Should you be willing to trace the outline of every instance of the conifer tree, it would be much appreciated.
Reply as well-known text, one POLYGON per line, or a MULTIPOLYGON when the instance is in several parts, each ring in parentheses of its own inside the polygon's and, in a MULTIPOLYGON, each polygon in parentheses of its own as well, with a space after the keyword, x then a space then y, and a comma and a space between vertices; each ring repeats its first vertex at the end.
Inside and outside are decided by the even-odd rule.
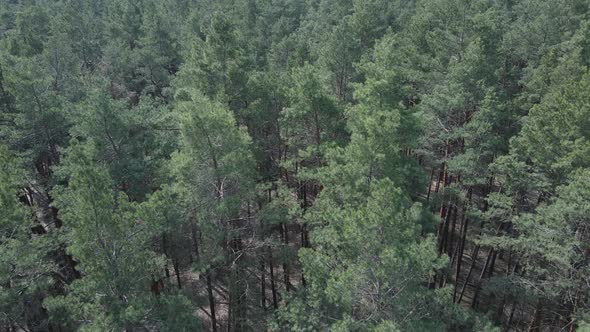
MULTIPOLYGON (((60 275, 56 266, 49 258, 49 253, 55 249, 53 239, 39 234, 33 234, 32 230, 35 226, 31 219, 31 211, 18 200, 20 189, 24 182, 23 172, 19 171, 15 156, 5 146, 0 146, 0 209, 2 213, 0 217, 0 310, 2 314, 0 318, 0 328, 9 331, 28 327, 41 330, 48 328, 46 316, 41 306, 43 299, 54 283, 54 278, 58 279, 60 275)), ((62 283, 66 280, 58 280, 62 283)))
POLYGON ((184 327, 198 326, 192 317, 181 310, 188 310, 189 302, 181 296, 172 295, 161 301, 150 290, 150 284, 153 278, 162 271, 162 260, 150 249, 148 240, 152 231, 144 220, 140 220, 137 215, 137 204, 130 202, 126 195, 115 190, 107 171, 93 160, 92 145, 81 145, 74 143, 64 163, 69 166, 67 170, 67 186, 55 188, 56 203, 67 232, 67 249, 79 263, 78 268, 83 277, 68 286, 68 293, 64 296, 53 297, 45 301, 53 322, 67 329, 79 328, 91 330, 102 329, 131 329, 146 328, 162 324, 167 328, 178 324, 175 316, 159 317, 159 312, 153 309, 169 306, 173 306, 186 321, 182 322, 184 327))
POLYGON ((189 210, 184 213, 196 223, 197 232, 201 234, 199 242, 198 270, 205 275, 212 330, 217 330, 216 310, 220 309, 216 299, 213 288, 218 279, 226 280, 229 287, 228 310, 230 317, 229 326, 239 330, 244 327, 248 309, 242 301, 248 280, 244 274, 241 258, 244 254, 244 246, 241 229, 249 223, 248 215, 244 213, 248 207, 254 179, 254 166, 249 146, 251 140, 243 128, 236 127, 236 122, 231 112, 217 102, 210 101, 198 91, 189 88, 180 91, 176 98, 178 103, 176 109, 180 118, 182 137, 181 149, 172 158, 173 171, 177 180, 179 193, 189 210), (226 271, 227 275, 220 272, 226 271))

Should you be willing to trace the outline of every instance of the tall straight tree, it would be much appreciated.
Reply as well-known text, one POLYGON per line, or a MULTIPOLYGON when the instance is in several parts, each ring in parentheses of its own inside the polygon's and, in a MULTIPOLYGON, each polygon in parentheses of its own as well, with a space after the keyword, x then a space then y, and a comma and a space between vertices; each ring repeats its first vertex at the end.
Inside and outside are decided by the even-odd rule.
POLYGON ((246 290, 241 260, 243 247, 241 230, 248 221, 246 211, 254 183, 254 162, 250 150, 250 139, 244 128, 237 127, 232 112, 219 103, 210 101, 198 91, 190 89, 182 89, 177 92, 176 101, 176 110, 179 114, 182 135, 181 148, 172 158, 172 166, 180 194, 189 210, 189 215, 195 222, 199 232, 202 236, 199 244, 200 252, 198 267, 205 274, 212 330, 218 330, 216 313, 221 309, 216 301, 213 286, 218 282, 226 282, 229 286, 228 312, 230 328, 239 330, 244 327, 247 309, 241 300, 246 290))

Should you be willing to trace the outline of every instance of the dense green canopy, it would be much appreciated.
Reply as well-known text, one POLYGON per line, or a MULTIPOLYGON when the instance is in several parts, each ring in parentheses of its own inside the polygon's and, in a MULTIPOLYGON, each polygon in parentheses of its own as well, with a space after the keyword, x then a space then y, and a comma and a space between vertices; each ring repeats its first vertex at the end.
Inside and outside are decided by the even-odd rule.
POLYGON ((0 331, 509 331, 569 331, 589 329, 590 315, 590 3, 581 0, 0 0, 0 331))

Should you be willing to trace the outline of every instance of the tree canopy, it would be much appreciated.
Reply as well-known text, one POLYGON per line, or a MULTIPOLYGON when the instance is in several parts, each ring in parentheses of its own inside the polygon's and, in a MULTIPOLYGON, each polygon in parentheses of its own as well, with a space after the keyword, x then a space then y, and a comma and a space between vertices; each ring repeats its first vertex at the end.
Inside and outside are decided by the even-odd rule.
POLYGON ((590 3, 579 0, 0 0, 0 331, 501 331, 585 331, 590 325, 590 3))

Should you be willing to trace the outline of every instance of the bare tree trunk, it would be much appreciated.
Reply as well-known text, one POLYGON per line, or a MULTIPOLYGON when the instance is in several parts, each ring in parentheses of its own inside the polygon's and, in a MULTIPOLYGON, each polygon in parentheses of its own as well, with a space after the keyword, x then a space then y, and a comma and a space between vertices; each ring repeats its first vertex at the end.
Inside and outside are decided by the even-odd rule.
POLYGON ((441 182, 444 174, 443 170, 444 166, 444 163, 442 167, 441 165, 441 170, 440 170, 438 175, 436 184, 434 192, 437 193, 439 192, 441 182))
MULTIPOLYGON (((300 243, 302 249, 306 247, 305 230, 305 225, 300 225, 300 232, 301 240, 300 238, 301 244, 300 243)), ((302 268, 301 271, 301 283, 304 287, 306 286, 306 282, 304 272, 302 268)))
POLYGON ((263 257, 261 264, 261 306, 265 311, 266 309, 266 287, 265 264, 264 259, 263 257))
POLYGON ((176 275, 178 289, 182 289, 180 272, 178 259, 173 259, 173 265, 174 271, 176 275))
POLYGON ((273 302, 273 306, 275 310, 278 309, 277 293, 275 284, 274 271, 274 266, 273 262, 272 251, 270 247, 268 247, 269 255, 269 259, 270 277, 272 296, 273 302))
POLYGON ((480 247, 478 246, 480 245, 476 245, 473 251, 471 263, 466 279, 462 287, 457 303, 460 303, 463 297, 464 293, 469 281, 471 275, 475 266, 480 247))
POLYGON ((213 332, 217 332, 217 326, 215 308, 215 300, 214 298, 212 285, 211 270, 208 270, 207 273, 206 279, 208 296, 210 308, 211 323, 211 327, 213 332))
POLYGON ((429 201, 430 199, 431 194, 432 190, 432 182, 434 178, 435 171, 434 168, 432 168, 431 173, 429 184, 427 195, 427 199, 425 200, 429 201))
POLYGON ((226 331, 229 332, 231 331, 231 327, 235 325, 233 323, 234 315, 233 313, 234 309, 234 296, 235 286, 234 284, 235 276, 233 275, 234 271, 231 271, 230 274, 229 296, 227 307, 227 322, 226 331))
POLYGON ((457 214, 458 210, 456 206, 454 206, 453 209, 453 214, 451 228, 450 235, 448 240, 448 244, 447 253, 452 253, 453 251, 453 247, 455 239, 456 226, 457 214))
POLYGON ((194 244, 195 254, 197 259, 199 259, 200 255, 199 248, 199 244, 197 235, 197 231, 193 224, 192 230, 192 236, 194 244))
POLYGON ((450 222, 453 212, 453 206, 449 205, 447 209, 446 215, 441 232, 441 234, 438 251, 439 253, 439 257, 445 251, 449 232, 449 226, 450 222))
POLYGON ((453 301, 454 303, 458 303, 461 301, 456 301, 457 288, 459 281, 462 264, 464 252, 464 250, 466 242, 466 236, 468 228, 469 223, 469 219, 465 219, 464 225, 462 227, 462 238, 460 244, 459 243, 460 248, 457 257, 456 273, 455 280, 455 285, 453 295, 453 301))
POLYGON ((475 285, 475 290, 473 298, 471 305, 472 308, 476 308, 479 293, 480 287, 481 289, 481 284, 483 277, 484 277, 488 267, 491 260, 491 257, 494 252, 494 248, 490 248, 488 252, 484 266, 483 266, 479 277, 478 280, 475 285))
MULTIPOLYGON (((288 293, 291 289, 290 279, 289 272, 289 268, 287 263, 285 259, 283 266, 284 281, 286 289, 288 293)), ((287 225, 283 222, 282 227, 283 239, 285 247, 289 247, 288 230, 287 225)))
POLYGON ((501 301, 496 312, 496 318, 495 316, 496 321, 497 321, 501 322, 503 315, 505 306, 506 298, 507 297, 503 296, 501 301))
POLYGON ((488 278, 491 278, 493 275, 493 271, 494 273, 496 259, 498 255, 498 251, 494 251, 492 257, 488 274, 488 278))
POLYGON ((506 326, 509 327, 511 326, 514 315, 517 305, 516 301, 514 301, 512 306, 511 310, 506 326))

